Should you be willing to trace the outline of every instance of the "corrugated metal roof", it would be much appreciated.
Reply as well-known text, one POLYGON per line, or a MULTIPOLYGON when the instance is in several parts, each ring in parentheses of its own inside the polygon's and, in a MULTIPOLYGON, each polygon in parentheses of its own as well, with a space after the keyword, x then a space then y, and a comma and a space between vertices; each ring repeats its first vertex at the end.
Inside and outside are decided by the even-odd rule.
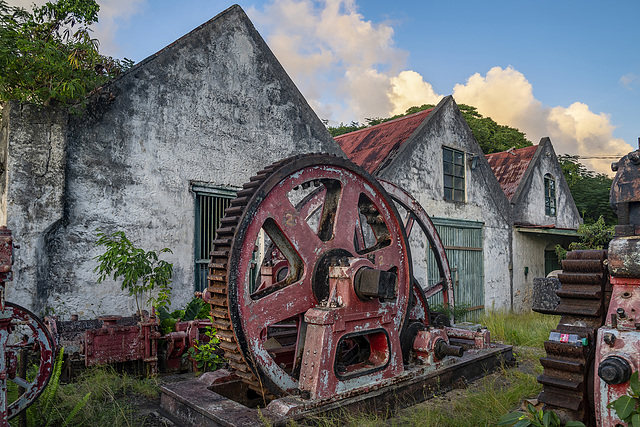
POLYGON ((507 198, 511 201, 538 147, 537 145, 523 148, 485 155, 491 167, 507 198))
POLYGON ((426 118, 433 109, 429 109, 420 112, 353 132, 342 135, 335 138, 350 160, 364 168, 373 175, 387 158, 398 150, 409 138, 426 118))

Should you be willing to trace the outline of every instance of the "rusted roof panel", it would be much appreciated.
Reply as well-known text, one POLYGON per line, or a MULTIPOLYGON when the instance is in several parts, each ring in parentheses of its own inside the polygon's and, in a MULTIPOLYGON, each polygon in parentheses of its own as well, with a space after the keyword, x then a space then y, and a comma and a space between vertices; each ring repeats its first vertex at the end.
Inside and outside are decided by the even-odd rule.
POLYGON ((515 149, 486 155, 487 160, 503 190, 507 198, 511 201, 538 147, 539 146, 531 146, 518 149, 515 149))
POLYGON ((426 118, 433 109, 429 109, 417 113, 357 131, 341 135, 335 138, 351 161, 359 165, 371 173, 375 173, 388 157, 396 152, 409 138, 426 118))

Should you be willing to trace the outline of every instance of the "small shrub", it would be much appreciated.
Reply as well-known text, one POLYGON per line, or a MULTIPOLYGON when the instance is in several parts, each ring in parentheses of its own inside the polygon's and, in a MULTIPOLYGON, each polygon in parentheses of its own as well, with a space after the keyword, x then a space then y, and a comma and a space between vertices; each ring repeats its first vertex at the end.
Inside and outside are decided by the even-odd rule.
MULTIPOLYGON (((212 327, 207 327, 205 333, 209 340, 208 342, 200 342, 196 339, 194 346, 189 348, 187 353, 190 358, 195 361, 198 369, 205 371, 213 371, 220 365, 223 363, 223 359, 217 354, 220 340, 216 335, 216 329, 212 327)), ((212 322, 213 322, 213 318, 209 317, 212 322)))
POLYGON ((613 237, 614 233, 614 226, 607 226, 603 216, 600 216, 596 222, 590 225, 586 224, 581 224, 578 228, 577 232, 581 241, 570 243, 569 250, 564 249, 559 245, 556 246, 556 251, 559 261, 565 260, 567 251, 593 249, 600 250, 607 249, 610 241, 613 237))
MULTIPOLYGON (((527 412, 512 412, 501 417, 498 422, 499 426, 527 427, 531 426, 538 427, 559 427, 562 425, 558 416, 552 411, 536 410, 530 403, 527 408, 527 412)), ((577 421, 570 421, 563 425, 567 427, 585 427, 584 423, 577 421)))
POLYGON ((109 235, 98 230, 98 237, 97 246, 104 246, 107 250, 95 258, 100 264, 93 270, 99 274, 98 284, 111 276, 115 280, 122 278, 121 290, 128 290, 130 296, 135 296, 137 311, 141 314, 141 301, 143 308, 148 302, 158 307, 164 307, 170 305, 170 286, 173 270, 172 264, 158 258, 161 253, 172 253, 170 249, 166 248, 156 251, 148 251, 135 247, 122 231, 115 232, 109 235), (155 289, 159 288, 158 298, 149 298, 146 302, 142 300, 145 292, 155 289))

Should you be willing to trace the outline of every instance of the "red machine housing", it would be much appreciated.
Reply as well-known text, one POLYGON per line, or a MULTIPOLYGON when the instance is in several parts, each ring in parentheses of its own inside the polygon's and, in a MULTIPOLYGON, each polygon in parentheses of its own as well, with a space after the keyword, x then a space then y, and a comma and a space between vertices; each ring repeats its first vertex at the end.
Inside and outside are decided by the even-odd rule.
POLYGON ((619 223, 615 228, 615 235, 609 246, 608 255, 608 268, 611 278, 612 291, 604 326, 598 330, 596 352, 594 367, 594 395, 596 422, 598 426, 607 427, 620 425, 622 421, 618 417, 615 410, 609 407, 609 403, 630 392, 630 376, 640 369, 640 150, 636 150, 612 165, 612 169, 618 172, 611 187, 611 206, 617 211, 619 223))

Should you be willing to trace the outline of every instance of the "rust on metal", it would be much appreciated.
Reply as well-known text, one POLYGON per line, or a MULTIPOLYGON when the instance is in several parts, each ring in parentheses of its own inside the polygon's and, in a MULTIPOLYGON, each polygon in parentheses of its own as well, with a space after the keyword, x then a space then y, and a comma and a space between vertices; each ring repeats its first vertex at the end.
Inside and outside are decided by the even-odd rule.
POLYGON ((27 309, 18 305, 5 301, 5 286, 12 278, 13 244, 11 231, 4 227, 0 227, 0 348, 2 352, 0 359, 0 426, 4 427, 9 425, 8 421, 29 406, 36 399, 46 386, 52 373, 55 354, 55 344, 51 335, 42 321, 27 309), (34 376, 29 378, 21 378, 18 371, 18 358, 27 356, 27 351, 35 351, 39 356, 39 362, 37 370, 34 376), (7 380, 17 384, 19 392, 17 398, 10 403, 8 398, 7 380))
POLYGON ((383 167, 392 155, 397 152, 404 143, 410 138, 429 115, 433 109, 429 109, 420 112, 342 135, 335 138, 338 143, 351 161, 360 166, 370 173, 374 174, 383 167))
POLYGON ((509 200, 512 199, 530 163, 533 158, 538 146, 531 146, 497 153, 489 154, 485 156, 502 189, 509 200))

